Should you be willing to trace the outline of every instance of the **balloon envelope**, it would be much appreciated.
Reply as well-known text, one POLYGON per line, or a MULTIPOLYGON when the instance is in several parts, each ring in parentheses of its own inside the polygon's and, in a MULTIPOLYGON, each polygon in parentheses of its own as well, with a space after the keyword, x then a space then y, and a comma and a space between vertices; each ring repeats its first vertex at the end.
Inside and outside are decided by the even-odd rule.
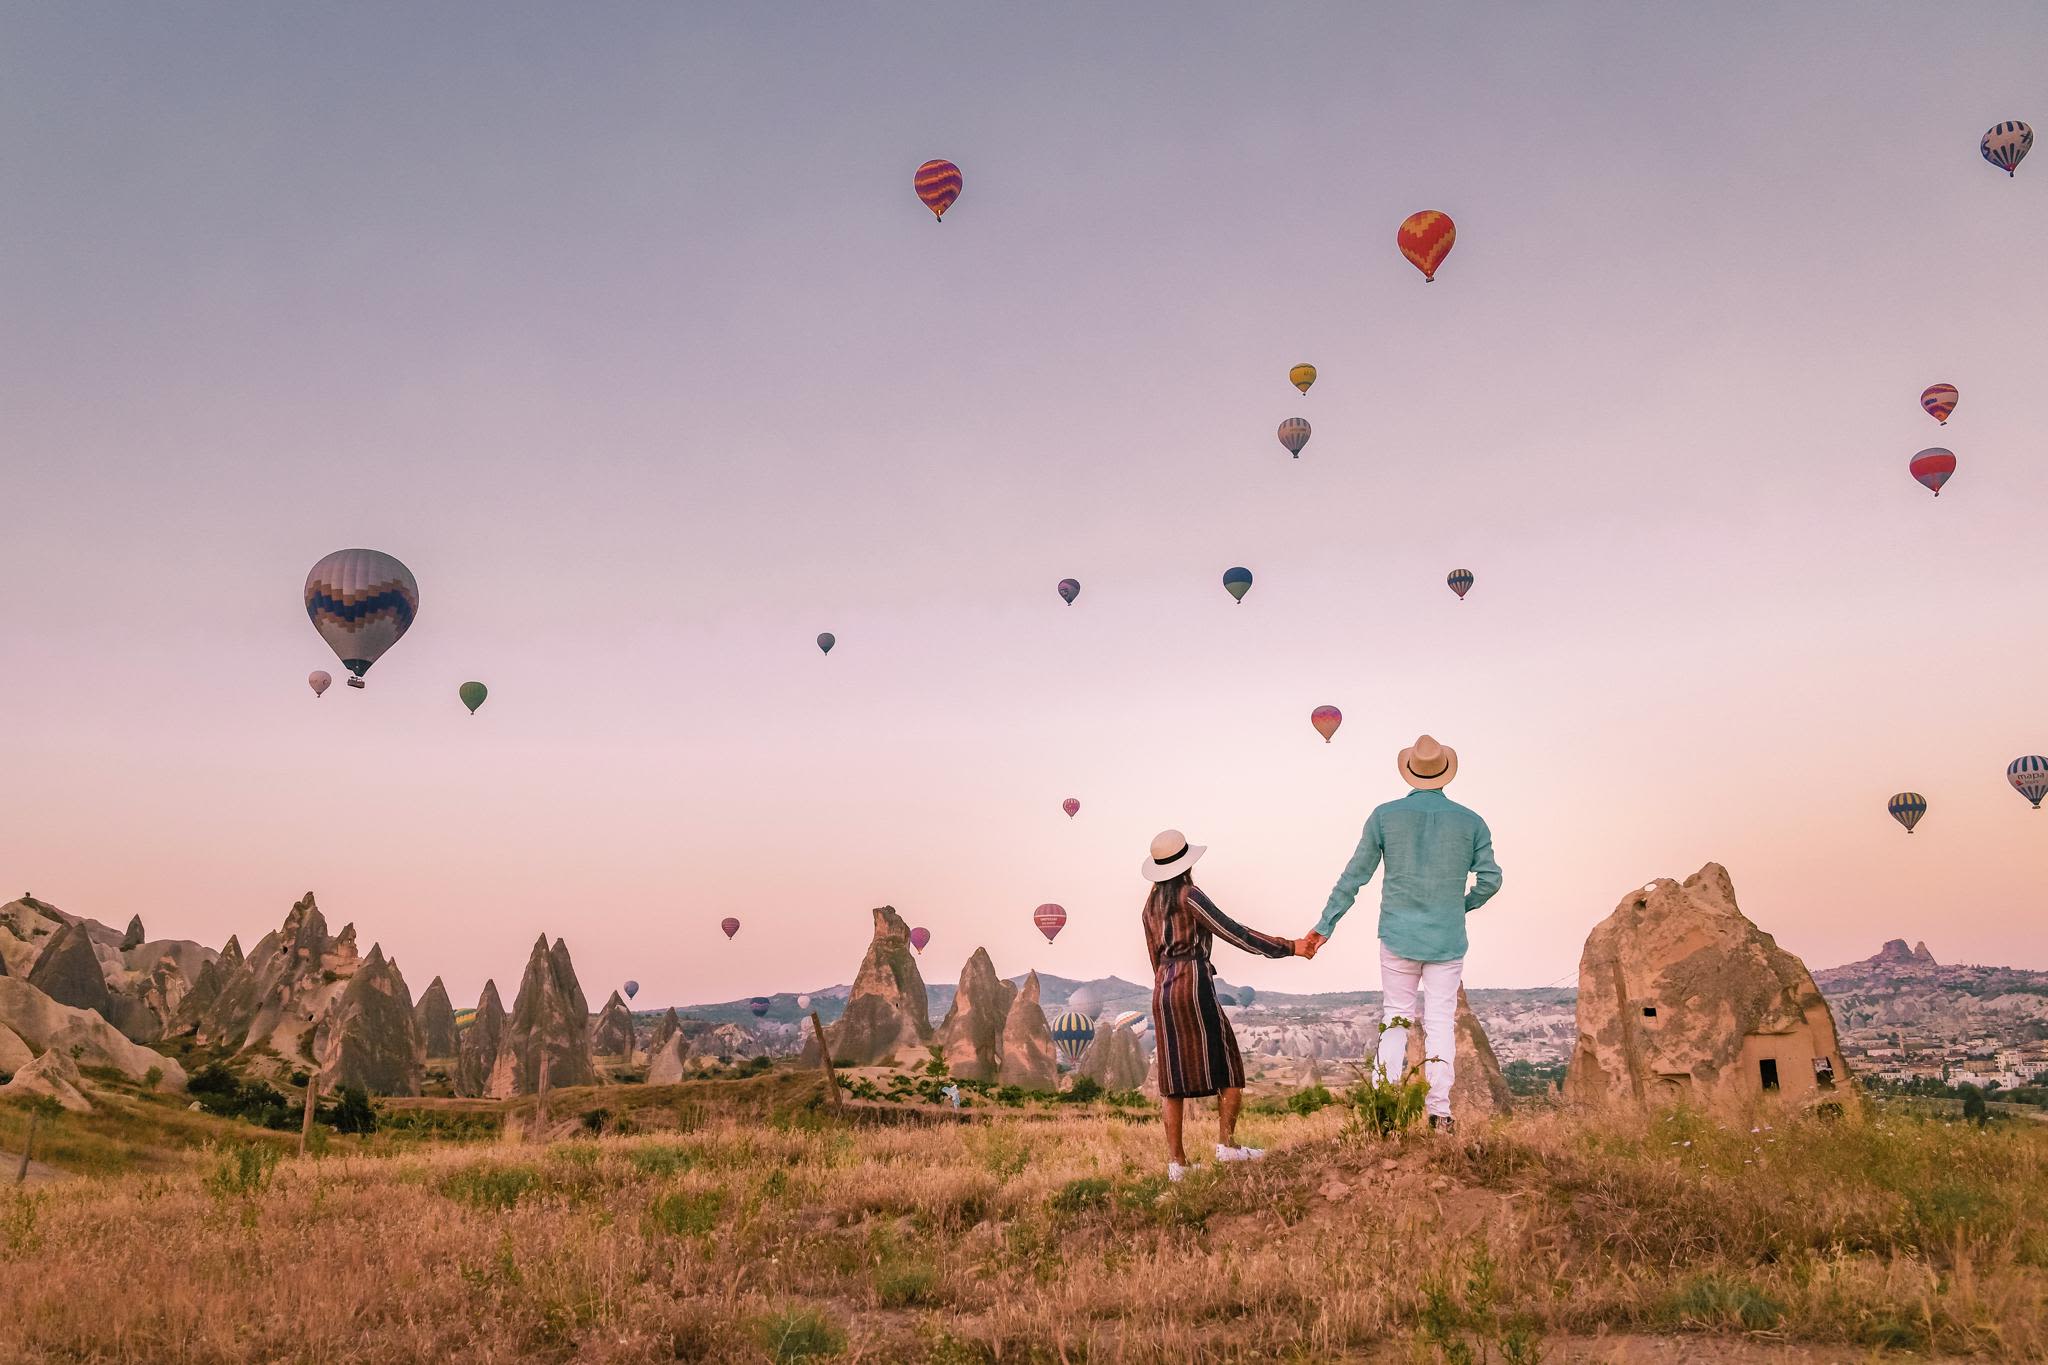
POLYGON ((1447 576, 1447 584, 1461 601, 1474 583, 1474 576, 1469 569, 1456 569, 1447 576))
POLYGON ((1959 401, 1959 391, 1952 384, 1938 383, 1924 390, 1920 400, 1924 409, 1940 423, 1945 424, 1959 401))
POLYGON ((1312 712, 1311 717, 1312 726, 1324 737, 1327 744, 1342 723, 1342 713, 1337 707, 1329 705, 1317 706, 1312 712))
POLYGON ((1057 903, 1047 903, 1039 906, 1034 912, 1033 917, 1034 923, 1049 943, 1053 941, 1066 923, 1068 913, 1057 903))
POLYGON ((727 917, 721 921, 720 927, 728 939, 734 938, 740 927, 740 920, 733 917, 727 917))
POLYGON ((318 698, 331 686, 332 679, 330 674, 323 670, 315 670, 308 675, 308 684, 318 698))
POLYGON ((798 1009, 807 1010, 811 1007, 811 997, 807 994, 800 994, 797 998, 798 1009))
POLYGON ((623 987, 624 993, 629 1000, 636 996, 640 987, 636 980, 629 980, 623 983, 623 987))
POLYGON ((909 940, 915 950, 921 953, 930 940, 931 936, 929 929, 921 926, 912 928, 909 934, 909 940))
POLYGON ((1289 379, 1301 393, 1306 394, 1317 378, 1317 371, 1313 365, 1305 363, 1293 366, 1289 373, 1289 379))
POLYGON ((412 573, 398 559, 378 551, 358 548, 336 551, 314 564, 303 587, 306 610, 314 627, 352 675, 349 686, 361 688, 364 673, 410 628, 418 611, 419 593, 412 573))
POLYGON ((1077 579, 1068 578, 1060 580, 1057 589, 1060 597, 1070 606, 1080 594, 1081 586, 1077 579))
POLYGON ((1980 153, 1989 163, 2008 172, 2009 177, 2013 175, 2017 166, 2031 148, 2033 137, 2032 129, 2024 122, 2006 121, 1995 125, 1986 132, 1980 143, 1980 153))
POLYGON ((1078 1061, 1094 1037, 1094 1025, 1091 1019, 1077 1011, 1069 1010, 1062 1013, 1054 1020, 1051 1033, 1060 1054, 1070 1063, 1078 1061))
POLYGON ((2034 808, 2038 809, 2044 796, 2048 796, 2048 757, 2037 755, 2027 755, 2016 759, 2008 766, 2007 777, 2014 789, 2029 800, 2034 808))
POLYGON ((1125 1011, 1116 1015, 1110 1023, 1113 1028, 1132 1027, 1147 1017, 1140 1011, 1125 1011))
POLYGON ((960 169, 952 162, 941 159, 933 159, 922 164, 916 172, 914 183, 917 195, 934 214, 939 221, 958 197, 963 186, 963 179, 960 169))
POLYGON ((1425 275, 1426 282, 1433 281, 1434 274, 1454 244, 1456 237, 1455 225, 1449 216, 1439 211, 1427 210, 1414 213, 1404 220, 1397 233, 1397 244, 1403 256, 1425 275))
POLYGON ((1917 792, 1901 792, 1892 796, 1888 803, 1888 811, 1910 834, 1927 810, 1926 798, 1917 792))
POLYGON ((1297 459, 1311 436, 1311 427, 1305 418, 1293 417, 1282 422, 1278 429, 1278 440, 1297 459))
POLYGON ((758 996, 752 998, 749 1003, 750 1010, 757 1018, 765 1016, 770 1010, 772 1002, 768 997, 758 996))
POLYGON ((485 700, 488 694, 486 686, 480 682, 470 681, 462 684, 458 690, 459 698, 473 716, 485 700))
POLYGON ((1240 603, 1253 584, 1253 574, 1246 568, 1240 566, 1227 569, 1222 580, 1224 588, 1240 603))
POLYGON ((1068 797, 1062 803, 1062 809, 1070 818, 1074 817, 1080 808, 1080 803, 1077 798, 1068 797))
POLYGON ((830 631, 818 635, 816 641, 817 645, 823 653, 829 654, 836 643, 836 638, 830 631))
POLYGON ((1958 460, 1952 452, 1944 448, 1930 448, 1921 451, 1912 458, 1909 468, 1914 479, 1929 489, 1938 497, 1942 488, 1956 470, 1958 460))

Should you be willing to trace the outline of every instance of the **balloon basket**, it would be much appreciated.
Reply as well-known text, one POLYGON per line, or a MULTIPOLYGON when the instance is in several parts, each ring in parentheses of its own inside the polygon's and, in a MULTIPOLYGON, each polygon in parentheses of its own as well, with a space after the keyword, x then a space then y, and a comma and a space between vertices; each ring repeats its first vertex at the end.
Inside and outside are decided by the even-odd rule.
POLYGON ((346 680, 346 685, 351 688, 360 689, 364 689, 366 685, 364 680, 359 677, 351 677, 346 680))

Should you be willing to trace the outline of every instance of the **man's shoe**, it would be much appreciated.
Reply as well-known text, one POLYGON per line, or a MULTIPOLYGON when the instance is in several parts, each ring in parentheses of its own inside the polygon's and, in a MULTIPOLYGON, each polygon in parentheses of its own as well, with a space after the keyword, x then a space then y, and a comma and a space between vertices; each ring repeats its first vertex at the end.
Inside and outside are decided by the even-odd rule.
POLYGON ((1216 1157, 1219 1162, 1229 1162, 1252 1161, 1262 1159, 1265 1154, 1264 1150, 1246 1146, 1228 1147, 1218 1143, 1216 1150, 1216 1157))
POLYGON ((1455 1136, 1456 1130, 1455 1120, 1451 1116, 1443 1115, 1429 1115, 1429 1126, 1432 1131, 1439 1131, 1448 1136, 1455 1136))

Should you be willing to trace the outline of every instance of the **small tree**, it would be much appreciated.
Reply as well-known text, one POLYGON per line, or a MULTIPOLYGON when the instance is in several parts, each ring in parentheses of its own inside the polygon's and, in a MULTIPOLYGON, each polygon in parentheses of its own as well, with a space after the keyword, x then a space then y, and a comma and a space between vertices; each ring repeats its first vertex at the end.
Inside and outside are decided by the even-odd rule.
POLYGON ((1962 1117, 1967 1122, 1974 1122, 1981 1127, 1985 1125, 1990 1115, 1983 1092, 1975 1085, 1966 1084, 1958 1088, 1962 1097, 1962 1117))
POLYGON ((377 1129, 377 1116, 364 1088, 344 1085, 337 1092, 335 1105, 327 1112, 326 1120, 338 1133, 372 1134, 377 1129))

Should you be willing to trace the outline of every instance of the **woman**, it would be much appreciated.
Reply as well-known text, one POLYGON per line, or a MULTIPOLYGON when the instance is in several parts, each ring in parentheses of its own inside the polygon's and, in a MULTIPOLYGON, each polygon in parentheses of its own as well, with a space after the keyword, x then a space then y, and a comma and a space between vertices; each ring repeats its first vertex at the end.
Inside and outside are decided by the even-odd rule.
POLYGON ((1154 839, 1141 873, 1155 884, 1144 905, 1143 924, 1155 976, 1152 1011, 1171 1180, 1180 1181, 1189 1166, 1183 1144, 1184 1100, 1219 1094, 1218 1162, 1241 1161, 1262 1157, 1261 1150, 1234 1145, 1234 1132, 1242 1097, 1243 1069, 1234 1034, 1217 1001, 1209 953, 1211 940, 1219 937, 1245 951, 1275 958, 1296 955, 1295 941, 1253 931, 1226 917, 1192 881, 1191 869, 1207 847, 1190 845, 1178 830, 1165 830, 1154 839))

